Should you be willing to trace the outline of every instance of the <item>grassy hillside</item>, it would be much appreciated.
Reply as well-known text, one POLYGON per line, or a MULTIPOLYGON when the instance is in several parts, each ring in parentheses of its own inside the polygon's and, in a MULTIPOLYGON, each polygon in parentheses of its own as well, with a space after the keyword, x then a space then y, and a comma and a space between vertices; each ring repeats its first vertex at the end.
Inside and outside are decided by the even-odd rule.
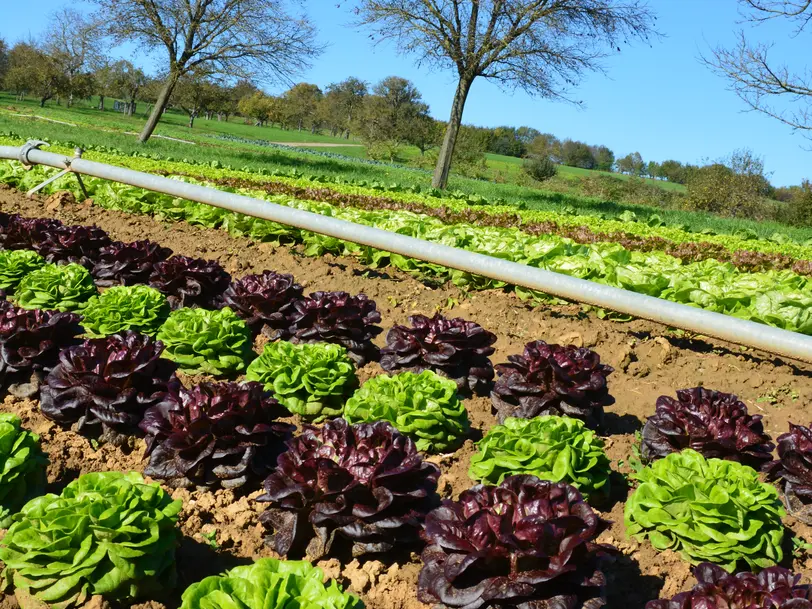
MULTIPOLYGON (((53 105, 41 110, 33 100, 19 104, 9 95, 0 95, 0 130, 26 139, 36 138, 75 143, 84 146, 107 146, 133 155, 156 154, 163 158, 184 159, 205 163, 216 162, 238 168, 273 170, 325 176, 351 181, 376 182, 388 185, 394 183, 409 187, 430 188, 430 172, 402 165, 367 161, 348 157, 363 157, 363 147, 349 147, 346 140, 307 133, 246 125, 240 120, 221 122, 198 118, 193 129, 186 127, 187 116, 169 111, 155 133, 196 143, 192 144, 156 138, 142 146, 130 132, 137 132, 143 125, 143 116, 131 118, 109 111, 104 112, 82 105, 70 109, 53 105), (317 138, 323 143, 346 144, 341 147, 312 149, 285 149, 260 145, 260 141, 271 142, 308 142, 317 138), (13 115, 19 113, 32 114, 69 123, 73 126, 13 115), (231 141, 227 137, 245 138, 252 141, 231 141)), ((812 229, 793 228, 776 223, 722 218, 706 214, 663 208, 656 205, 631 204, 578 194, 575 188, 557 192, 520 184, 504 177, 508 171, 517 176, 521 166, 521 159, 490 155, 489 163, 506 169, 502 177, 495 180, 482 180, 453 175, 449 185, 450 190, 483 197, 486 201, 522 205, 528 208, 571 214, 600 215, 611 219, 632 210, 642 222, 654 214, 669 224, 682 224, 695 231, 706 229, 721 233, 731 233, 743 229, 753 230, 759 237, 768 237, 776 232, 785 232, 800 242, 812 238, 812 229)), ((568 174, 574 177, 585 170, 562 168, 560 181, 566 186, 568 174)), ((674 186, 654 181, 659 186, 674 186)))

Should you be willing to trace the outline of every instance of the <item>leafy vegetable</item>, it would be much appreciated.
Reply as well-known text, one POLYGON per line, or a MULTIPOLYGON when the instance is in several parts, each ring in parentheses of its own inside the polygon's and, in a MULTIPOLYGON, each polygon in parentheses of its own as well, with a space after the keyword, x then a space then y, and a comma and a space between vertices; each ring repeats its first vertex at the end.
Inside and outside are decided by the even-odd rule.
POLYGON ((477 445, 479 451, 471 457, 469 476, 475 481, 498 485, 510 474, 531 474, 541 479, 572 484, 588 499, 600 494, 607 495, 609 488, 610 462, 604 451, 604 442, 591 430, 587 429, 582 421, 568 417, 543 416, 530 419, 507 418, 503 424, 492 427, 477 445))
POLYGON ((60 609, 68 609, 82 605, 93 595, 100 595, 109 600, 129 601, 160 592, 175 585, 175 548, 179 535, 175 526, 182 502, 173 500, 156 484, 146 484, 138 473, 104 472, 85 474, 67 485, 60 495, 48 494, 29 501, 13 519, 13 523, 0 543, 0 559, 6 565, 3 574, 8 584, 26 591, 40 601, 60 609))
POLYGON ((90 298, 98 292, 89 273, 83 266, 76 264, 58 265, 48 264, 30 273, 21 280, 15 293, 15 300, 18 306, 28 309, 38 309, 68 311, 76 311, 90 298))
POLYGON ((351 422, 371 422, 379 420, 388 421, 400 431, 414 440, 419 451, 428 452, 445 452, 454 449, 462 443, 469 430, 469 424, 467 412, 457 393, 457 386, 453 381, 443 378, 428 369, 419 374, 405 372, 391 376, 381 375, 369 379, 346 403, 344 417, 351 422))
POLYGON ((284 450, 284 442, 293 434, 294 426, 273 420, 278 416, 287 414, 274 399, 264 392, 260 383, 201 383, 188 390, 178 385, 173 386, 171 399, 152 407, 145 413, 141 427, 147 435, 147 454, 151 457, 144 473, 153 478, 167 481, 173 487, 212 487, 235 488, 266 477, 275 465, 276 457, 284 450))
POLYGON ((40 407, 46 417, 63 425, 77 423, 81 432, 108 437, 117 434, 131 435, 136 432, 146 409, 166 400, 170 381, 174 381, 174 366, 160 357, 164 345, 147 336, 130 331, 102 338, 86 340, 83 344, 63 350, 59 355, 59 363, 50 371, 41 390, 40 407))
POLYGON ((449 319, 437 314, 432 319, 419 314, 409 318, 411 327, 396 325, 389 332, 386 338, 386 345, 381 352, 381 365, 385 371, 407 370, 419 373, 426 369, 432 370, 455 381, 460 389, 482 392, 494 377, 493 367, 488 357, 495 351, 492 346, 496 341, 496 336, 475 323, 461 318, 449 319))
POLYGON ((183 307, 215 307, 217 302, 229 285, 231 277, 216 261, 194 258, 179 255, 175 255, 168 259, 154 264, 153 271, 149 279, 149 285, 166 294, 173 310, 179 309, 183 307))
POLYGON ((748 572, 730 574, 720 567, 706 562, 695 566, 692 571, 698 582, 690 591, 682 592, 669 599, 661 599, 650 601, 646 604, 646 609, 743 609, 747 608, 782 609, 799 609, 808 607, 812 601, 812 586, 799 584, 801 577, 782 567, 776 566, 762 570, 758 575, 748 572))
POLYGON ((640 538, 647 537, 657 550, 671 549, 680 552, 684 559, 696 564, 705 561, 719 564, 730 572, 742 561, 752 568, 765 568, 781 561, 783 554, 781 546, 784 532, 781 520, 784 513, 775 488, 760 481, 756 471, 739 463, 715 458, 707 459, 691 448, 677 453, 672 453, 644 468, 634 475, 641 483, 625 504, 625 522, 628 535, 640 538))
POLYGON ((38 242, 32 244, 34 249, 46 258, 47 262, 74 263, 91 269, 97 261, 101 250, 112 242, 109 236, 104 230, 94 226, 70 225, 61 225, 45 232, 42 239, 38 242))
POLYGON ((540 480, 533 476, 520 475, 506 478, 499 487, 480 485, 462 493, 458 501, 447 500, 426 517, 424 537, 428 545, 422 553, 423 566, 418 579, 418 600, 447 607, 551 607, 596 609, 606 603, 602 589, 605 579, 600 567, 600 561, 609 549, 596 543, 596 539, 606 523, 586 504, 578 491, 570 485, 540 480))
POLYGON ((33 249, 44 240, 48 233, 56 230, 63 225, 60 221, 48 218, 25 218, 16 214, 8 217, 7 223, 0 231, 0 247, 5 250, 28 249, 33 249))
POLYGON ((12 294, 20 282, 26 275, 44 266, 46 262, 40 255, 33 251, 29 250, 0 250, 0 289, 12 294))
POLYGON ((165 346, 163 356, 177 363, 184 372, 191 373, 200 373, 218 375, 240 372, 245 370, 246 364, 252 353, 251 334, 245 323, 228 308, 216 310, 182 308, 172 312, 160 330, 157 337, 165 346))
POLYGON ((670 453, 690 447, 707 457, 713 457, 741 462, 758 470, 770 460, 774 446, 764 431, 761 415, 749 415, 745 404, 738 400, 737 396, 698 387, 677 392, 677 399, 666 396, 657 398, 655 414, 648 419, 643 429, 641 455, 646 462, 663 457, 670 453))
POLYGON ((166 297, 158 291, 144 285, 135 286, 115 286, 90 299, 81 311, 83 318, 82 324, 90 335, 104 336, 130 330, 137 331, 154 336, 168 317, 170 310, 166 297))
POLYGON ((291 309, 293 302, 301 297, 303 290, 302 286, 294 282, 293 276, 265 270, 260 274, 244 276, 240 279, 232 281, 222 296, 222 301, 244 320, 254 334, 261 332, 272 339, 288 337, 286 313, 291 309))
POLYGON ((539 340, 526 344, 522 355, 508 356, 509 363, 496 365, 499 375, 490 397, 500 423, 508 417, 530 418, 542 415, 562 415, 584 420, 589 427, 597 427, 602 420, 604 407, 615 402, 608 392, 607 378, 613 371, 612 367, 600 363, 600 356, 589 349, 551 344, 539 340))
POLYGON ((812 430, 806 427, 790 423, 790 431, 778 437, 778 458, 765 466, 769 481, 782 481, 787 506, 794 516, 808 523, 812 523, 812 430))
POLYGON ((377 324, 381 321, 381 316, 376 307, 376 303, 363 294, 352 296, 346 292, 314 292, 309 297, 293 302, 287 314, 290 325, 288 331, 295 341, 310 342, 326 342, 340 344, 346 348, 350 357, 360 366, 371 360, 377 360, 379 355, 378 349, 371 340, 383 331, 377 324))
POLYGON ((341 418, 327 421, 321 429, 307 426, 301 435, 289 441, 289 449, 278 460, 277 469, 264 481, 266 493, 257 500, 271 504, 259 518, 271 531, 268 541, 280 555, 299 554, 305 549, 311 558, 317 559, 329 554, 337 538, 351 542, 353 556, 390 551, 397 547, 418 543, 423 519, 435 501, 439 468, 423 460, 412 441, 386 422, 351 425, 341 418))
POLYGON ((4 386, 15 395, 22 397, 31 397, 39 391, 39 378, 56 364, 61 350, 78 342, 76 337, 84 331, 79 324, 81 317, 72 313, 21 309, 11 306, 5 306, 0 314, 0 373, 4 386))
POLYGON ((272 392, 277 400, 291 412, 319 421, 342 414, 346 397, 358 386, 352 362, 342 346, 326 343, 319 343, 295 345, 285 341, 266 344, 262 354, 249 365, 245 379, 264 383, 265 389, 272 392))
POLYGON ((97 261, 92 270, 92 275, 95 279, 98 286, 105 287, 116 285, 124 285, 147 284, 155 264, 167 260, 172 254, 172 250, 147 240, 128 243, 114 242, 100 250, 97 261))
POLYGON ((364 606, 358 598, 346 592, 333 580, 328 586, 323 583, 323 571, 306 561, 282 561, 271 558, 263 558, 249 565, 236 567, 220 575, 208 577, 192 585, 183 593, 181 609, 208 609, 231 607, 243 609, 360 609, 364 606))
POLYGON ((23 428, 19 416, 9 413, 0 413, 0 527, 7 528, 11 523, 10 515, 18 511, 28 499, 40 493, 45 487, 48 458, 40 449, 39 436, 23 428))

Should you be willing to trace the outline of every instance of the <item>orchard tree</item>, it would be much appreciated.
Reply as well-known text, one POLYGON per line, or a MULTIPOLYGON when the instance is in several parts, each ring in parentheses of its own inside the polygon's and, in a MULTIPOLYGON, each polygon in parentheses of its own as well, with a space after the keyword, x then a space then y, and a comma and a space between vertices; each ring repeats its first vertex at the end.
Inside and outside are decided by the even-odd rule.
MULTIPOLYGON (((795 129, 808 132, 807 137, 812 138, 812 83, 811 62, 806 71, 794 73, 785 65, 769 56, 774 44, 749 41, 744 32, 739 31, 735 45, 731 48, 716 47, 704 61, 708 66, 727 80, 731 89, 750 109, 767 115, 795 129)), ((808 27, 812 19, 812 0, 739 0, 749 21, 757 24, 774 20, 790 22, 795 25, 795 35, 810 34, 808 27)), ((807 60, 812 49, 812 45, 807 45, 807 60)))
POLYGON ((9 65, 9 49, 4 39, 0 38, 0 84, 4 81, 9 65))
POLYGON ((368 87, 365 82, 353 77, 351 77, 341 82, 331 84, 327 86, 323 102, 326 114, 329 118, 329 122, 334 130, 334 135, 340 132, 344 137, 348 138, 354 121, 363 108, 364 99, 368 94, 368 87))
POLYGON ((57 95, 64 87, 64 75, 57 67, 52 58, 31 42, 27 43, 20 42, 13 47, 9 54, 9 65, 4 82, 5 88, 16 92, 19 99, 23 99, 27 92, 39 97, 40 107, 44 107, 45 103, 57 95))
POLYGON ((64 8, 53 14, 44 39, 43 50, 51 59, 54 65, 63 75, 61 93, 66 96, 68 108, 72 105, 74 97, 83 97, 90 93, 89 89, 92 84, 88 77, 92 65, 98 63, 98 55, 101 42, 101 31, 97 23, 71 8, 64 8))
POLYGON ((600 59, 621 42, 633 38, 647 38, 652 32, 652 16, 643 0, 359 0, 359 24, 371 27, 379 40, 395 40, 404 52, 416 55, 419 64, 451 69, 456 72, 457 84, 449 119, 433 179, 433 187, 446 188, 454 150, 467 98, 473 84, 478 77, 490 80, 507 89, 522 89, 529 93, 555 99, 568 99, 567 89, 576 83, 585 72, 602 69, 600 59))
POLYGON ((315 30, 308 18, 293 16, 289 9, 294 0, 92 0, 99 8, 99 16, 107 26, 107 31, 118 41, 135 41, 148 51, 164 50, 166 77, 158 94, 151 114, 139 137, 139 141, 146 142, 154 131, 179 80, 188 73, 203 70, 215 75, 231 78, 254 78, 260 80, 289 80, 291 76, 310 65, 310 60, 320 53, 321 48, 315 41, 315 30))

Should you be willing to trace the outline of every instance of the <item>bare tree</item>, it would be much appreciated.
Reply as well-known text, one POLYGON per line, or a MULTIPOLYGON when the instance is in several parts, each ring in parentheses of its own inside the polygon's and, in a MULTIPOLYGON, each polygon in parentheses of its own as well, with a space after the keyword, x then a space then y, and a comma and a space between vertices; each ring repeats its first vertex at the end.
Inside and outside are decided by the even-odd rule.
POLYGON ((643 0, 360 0, 358 11, 360 24, 370 26, 380 40, 395 40, 403 51, 417 56, 419 64, 456 69, 458 81, 450 116, 432 183, 437 189, 446 187, 454 148, 461 123, 464 106, 472 85, 477 77, 489 79, 508 89, 520 88, 530 93, 552 98, 567 99, 567 87, 574 85, 584 72, 601 69, 600 59, 611 49, 631 37, 644 38, 652 34, 652 17, 643 0))
MULTIPOLYGON (((812 132, 812 73, 812 67, 801 73, 792 73, 786 65, 774 62, 769 56, 774 43, 751 43, 742 31, 738 31, 736 44, 731 48, 716 47, 703 61, 713 70, 728 80, 730 89, 752 110, 768 115, 797 130, 812 132)), ((812 20, 812 0, 740 0, 747 21, 758 24, 774 20, 783 20, 794 24, 796 36, 803 33, 812 20)), ((812 139, 811 132, 806 136, 812 139)))
POLYGON ((149 51, 163 49, 166 53, 166 78, 149 118, 138 140, 145 143, 152 134, 179 79, 187 73, 201 69, 230 78, 250 77, 262 80, 286 80, 309 65, 309 61, 320 53, 321 48, 315 41, 314 26, 304 17, 295 17, 287 10, 289 2, 285 0, 92 0, 100 8, 99 15, 107 25, 107 31, 118 41, 136 41, 149 51))
POLYGON ((91 65, 96 62, 100 40, 100 31, 97 25, 72 8, 63 8, 53 14, 43 42, 43 50, 53 61, 58 70, 64 75, 64 84, 68 107, 72 106, 74 95, 81 89, 86 89, 87 82, 86 77, 91 65))

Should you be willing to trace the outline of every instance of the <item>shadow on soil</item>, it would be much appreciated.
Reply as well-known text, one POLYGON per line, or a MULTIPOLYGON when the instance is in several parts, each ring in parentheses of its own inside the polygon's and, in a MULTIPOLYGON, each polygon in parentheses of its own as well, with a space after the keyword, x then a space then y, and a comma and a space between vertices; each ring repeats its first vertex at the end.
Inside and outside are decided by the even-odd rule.
POLYGON ((659 594, 664 585, 664 579, 658 576, 642 575, 638 563, 626 555, 618 554, 608 559, 607 564, 603 569, 607 579, 607 602, 606 609, 643 609, 648 601, 659 598, 659 594))

